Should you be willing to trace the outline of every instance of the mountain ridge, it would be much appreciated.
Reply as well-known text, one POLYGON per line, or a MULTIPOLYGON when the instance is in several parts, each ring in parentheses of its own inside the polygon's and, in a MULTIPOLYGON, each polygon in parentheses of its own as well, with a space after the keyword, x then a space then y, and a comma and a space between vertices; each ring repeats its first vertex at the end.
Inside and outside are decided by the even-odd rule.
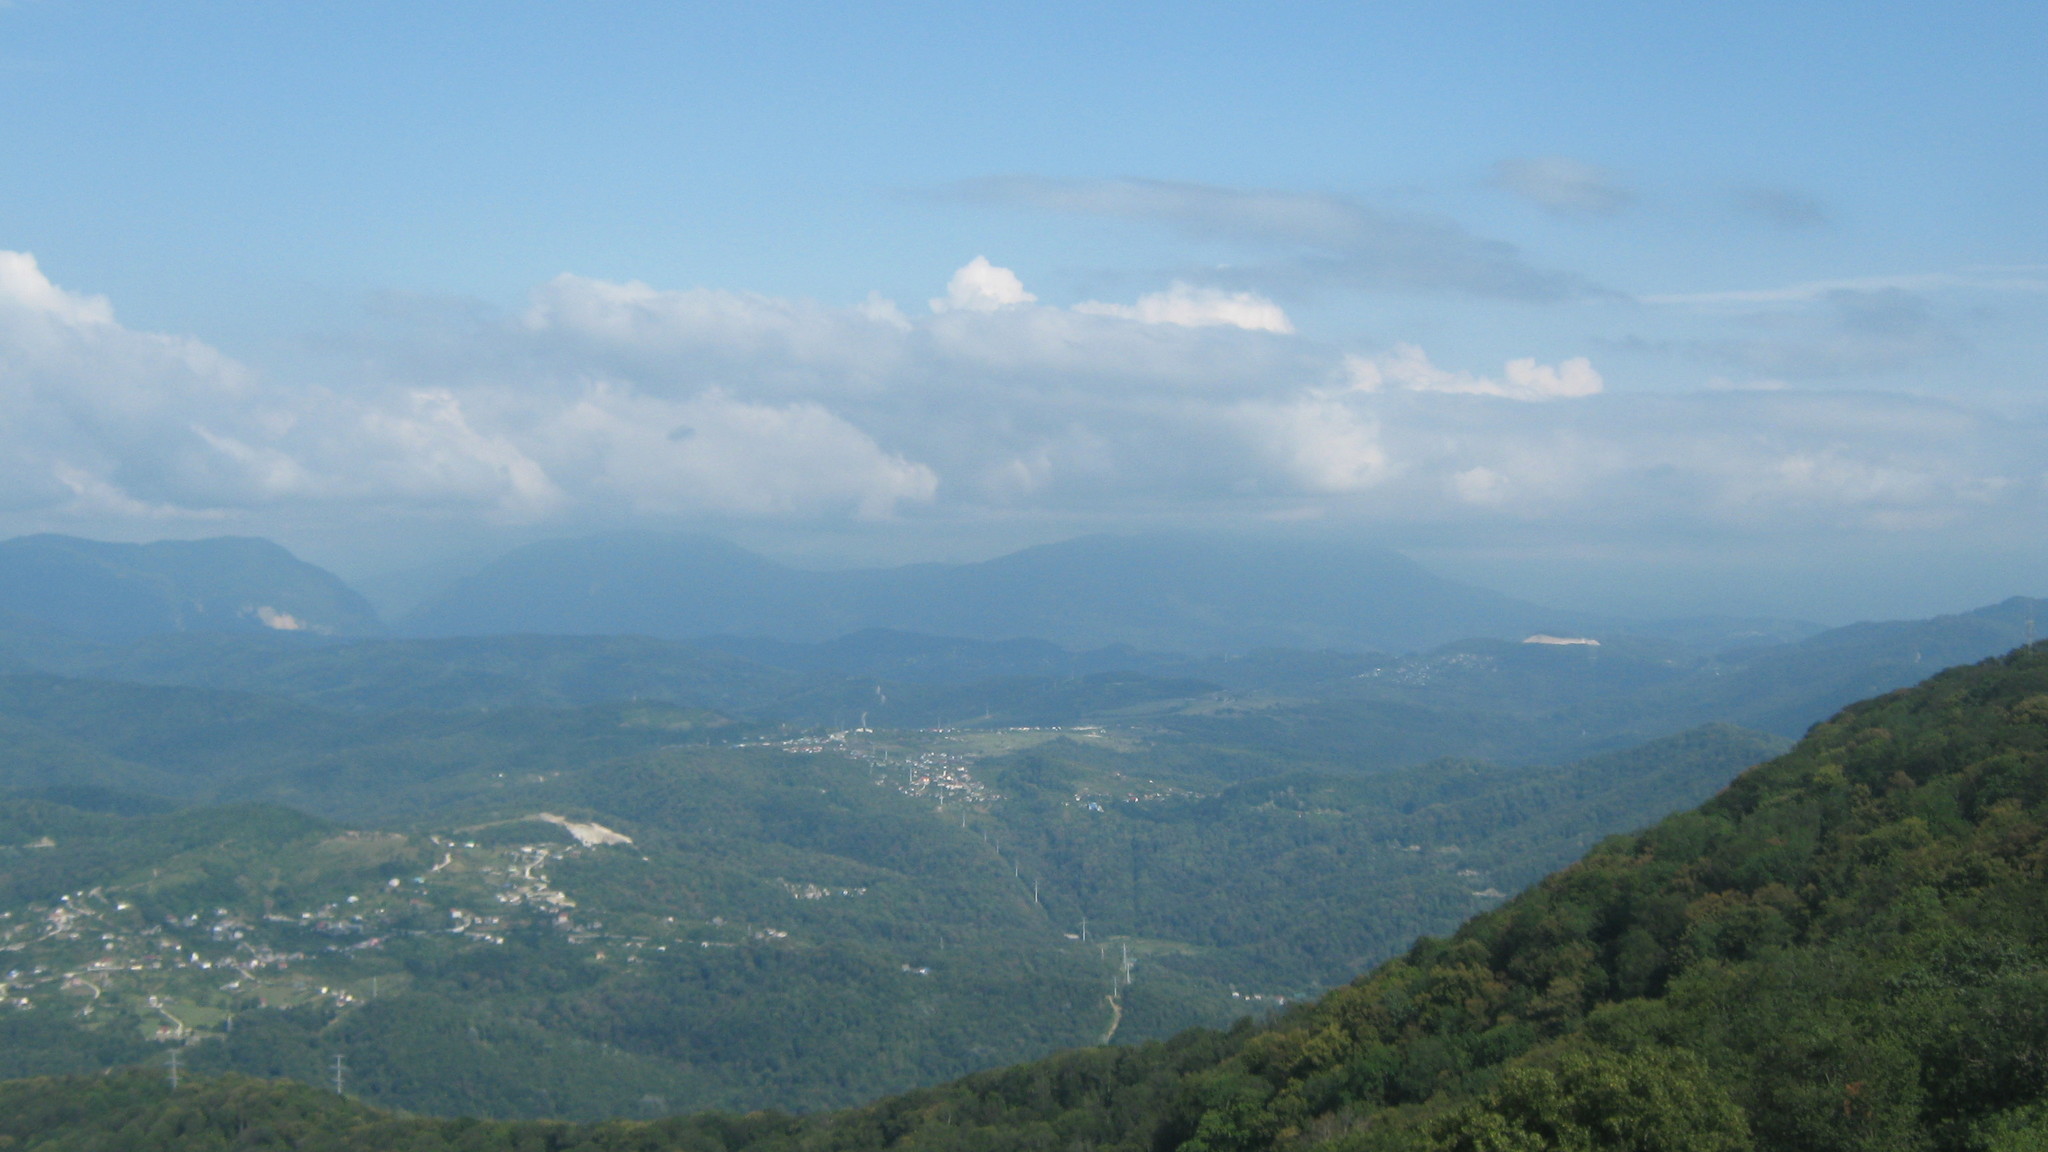
POLYGON ((968 564, 922 563, 893 568, 811 571, 783 566, 714 537, 636 533, 540 543, 515 550, 416 609, 400 626, 424 636, 517 632, 636 633, 678 640, 726 634, 815 643, 874 627, 997 642, 1024 637, 1082 649, 1121 644, 1143 649, 1201 652, 1263 647, 1405 649, 1467 636, 1575 628, 1585 618, 1440 578, 1395 552, 1357 544, 1264 541, 1249 549, 1242 541, 1195 536, 1088 536, 968 564))
POLYGON ((105 639, 120 639, 167 632, 282 632, 321 635, 369 635, 382 630, 375 612, 366 600, 331 573, 301 560, 273 541, 252 537, 220 537, 135 544, 107 542, 44 533, 0 541, 0 602, 8 618, 24 626, 105 639))

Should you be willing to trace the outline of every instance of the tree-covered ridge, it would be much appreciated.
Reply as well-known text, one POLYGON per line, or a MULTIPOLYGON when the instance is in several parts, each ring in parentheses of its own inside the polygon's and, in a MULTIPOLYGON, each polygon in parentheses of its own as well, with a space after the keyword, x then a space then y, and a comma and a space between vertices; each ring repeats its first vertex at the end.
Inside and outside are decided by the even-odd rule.
POLYGON ((1601 1143, 1600 1130, 1665 1131, 1680 1113, 1702 1128, 1668 1135, 1673 1147, 1737 1142, 1745 1125, 1762 1148, 1993 1147, 2032 1122, 2027 1109, 2048 1087, 2048 926, 2040 880, 2048 855, 2048 654, 2037 647, 1856 706, 1817 728, 1792 753, 1750 771, 1711 803, 1600 849, 1444 941, 1431 941, 1254 1040, 1218 1074, 1239 1092, 1228 1105, 1200 1110, 1193 1132, 1209 1149, 1328 1138, 1355 1144, 1430 1142, 1473 1148, 1601 1143), (1642 1083, 1589 1113, 1585 1100, 1617 1081, 1642 1083))
POLYGON ((260 1127, 265 1141, 307 1148, 672 1147, 718 1152, 862 1152, 869 1149, 1249 1151, 1277 1148, 1485 1150, 1556 1148, 2020 1150, 2042 1146, 2048 1127, 2048 649, 2033 648, 1852 707, 1700 808, 1607 843, 1497 910, 1268 1025, 1195 1033, 1134 1049, 1086 1049, 811 1119, 711 1116, 586 1128, 395 1120, 296 1089, 215 1080, 174 1098, 159 1080, 121 1077, 16 1084, 0 1089, 0 1130, 26 1148, 204 1148, 233 1146, 260 1127))

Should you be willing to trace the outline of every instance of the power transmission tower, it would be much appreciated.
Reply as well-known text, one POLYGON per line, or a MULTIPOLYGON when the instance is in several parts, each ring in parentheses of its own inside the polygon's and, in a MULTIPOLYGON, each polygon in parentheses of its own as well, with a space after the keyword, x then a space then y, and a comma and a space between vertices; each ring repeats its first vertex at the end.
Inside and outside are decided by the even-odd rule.
POLYGON ((334 1089, 337 1095, 344 1095, 344 1084, 345 1058, 343 1054, 335 1054, 333 1058, 334 1065, 333 1070, 333 1077, 334 1089))
POLYGON ((180 1079, 179 1054, 178 1048, 172 1048, 169 1055, 168 1079, 170 1088, 174 1093, 178 1088, 180 1079))

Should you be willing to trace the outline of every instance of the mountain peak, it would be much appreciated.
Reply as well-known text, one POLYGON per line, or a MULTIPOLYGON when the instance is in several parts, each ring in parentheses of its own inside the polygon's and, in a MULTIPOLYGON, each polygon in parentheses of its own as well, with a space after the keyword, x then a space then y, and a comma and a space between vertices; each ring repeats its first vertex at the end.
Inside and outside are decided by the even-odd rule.
POLYGON ((132 543, 104 542, 57 534, 39 534, 0 541, 0 603, 16 622, 94 638, 126 639, 155 633, 197 631, 272 631, 343 635, 375 632, 379 625, 371 605, 328 571, 300 560, 275 542, 248 536, 132 543))
POLYGON ((674 639, 729 635, 812 642, 874 628, 984 640, 1039 639, 1078 649, 1121 644, 1158 651, 1219 652, 1268 647, 1414 650, 1470 635, 1518 636, 1583 623, 1569 615, 1441 578, 1396 552, 1364 543, 1273 540, 1187 534, 1095 535, 1029 548, 985 561, 840 571, 800 571, 708 537, 633 535, 554 541, 519 549, 425 605, 407 621, 411 631, 431 635, 531 632, 581 634, 636 633, 674 639))

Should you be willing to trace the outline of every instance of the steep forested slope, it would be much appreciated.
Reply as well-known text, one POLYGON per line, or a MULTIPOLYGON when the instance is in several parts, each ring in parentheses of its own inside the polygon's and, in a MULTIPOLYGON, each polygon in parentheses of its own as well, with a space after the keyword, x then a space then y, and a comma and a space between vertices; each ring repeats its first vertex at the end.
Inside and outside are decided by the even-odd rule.
POLYGON ((712 1152, 849 1152, 880 1148, 1244 1152, 1270 1148, 1415 1149, 2037 1149, 2048 1139, 2048 650, 2033 648, 1852 707, 1697 810, 1603 845, 1500 908, 1275 1021, 1125 1050, 1088 1049, 813 1119, 702 1117, 594 1128, 397 1120, 301 1089, 219 1080, 178 1090, 139 1076, 20 1083, 0 1088, 0 1132, 25 1147, 211 1148, 255 1140, 316 1148, 673 1147, 712 1152))

